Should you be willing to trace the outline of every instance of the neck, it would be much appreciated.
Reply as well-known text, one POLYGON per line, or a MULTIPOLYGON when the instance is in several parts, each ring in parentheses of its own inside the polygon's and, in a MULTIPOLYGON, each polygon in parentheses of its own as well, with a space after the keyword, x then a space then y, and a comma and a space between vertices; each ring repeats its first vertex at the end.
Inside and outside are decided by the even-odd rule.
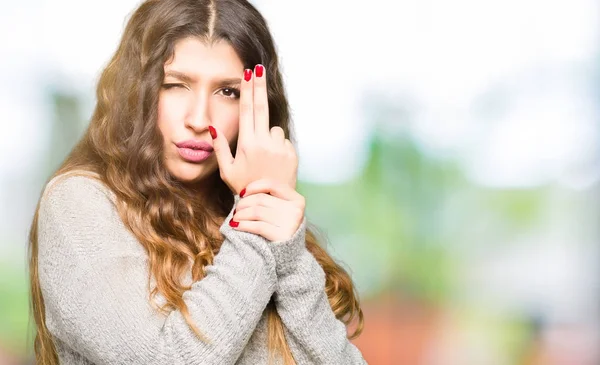
POLYGON ((199 181, 189 184, 184 184, 185 188, 192 194, 198 198, 197 202, 201 204, 210 212, 211 216, 218 218, 222 218, 229 212, 223 212, 223 208, 222 194, 223 186, 226 186, 221 179, 218 170, 216 172, 199 181))

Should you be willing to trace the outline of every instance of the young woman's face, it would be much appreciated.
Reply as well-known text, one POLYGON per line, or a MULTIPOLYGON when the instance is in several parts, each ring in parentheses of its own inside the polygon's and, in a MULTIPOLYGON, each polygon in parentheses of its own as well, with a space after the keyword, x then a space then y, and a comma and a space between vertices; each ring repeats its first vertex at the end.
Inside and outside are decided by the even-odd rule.
POLYGON ((189 37, 176 42, 173 59, 164 65, 165 75, 159 96, 158 111, 158 126, 164 138, 164 158, 166 167, 171 175, 179 181, 190 183, 198 182, 214 173, 218 166, 215 154, 211 152, 213 143, 208 129, 209 125, 215 126, 225 135, 231 146, 235 144, 239 127, 239 89, 244 68, 243 64, 232 47, 224 41, 208 45, 196 38, 189 37))

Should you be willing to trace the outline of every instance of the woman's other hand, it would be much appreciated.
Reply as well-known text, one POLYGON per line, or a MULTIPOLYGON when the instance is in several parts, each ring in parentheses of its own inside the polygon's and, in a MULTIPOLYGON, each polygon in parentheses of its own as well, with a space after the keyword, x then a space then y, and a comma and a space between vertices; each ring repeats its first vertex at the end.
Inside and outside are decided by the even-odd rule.
POLYGON ((290 141, 286 139, 282 128, 278 127, 269 128, 269 111, 267 93, 266 73, 263 65, 256 65, 254 74, 250 69, 245 70, 240 89, 240 103, 239 132, 235 160, 233 157, 227 140, 223 134, 213 126, 209 127, 214 141, 213 145, 220 171, 221 178, 235 194, 239 194, 249 183, 262 179, 266 179, 287 184, 291 189, 295 189, 297 176, 298 160, 296 150, 290 141))
POLYGON ((273 242, 281 242, 290 239, 301 225, 304 218, 305 206, 305 198, 287 184, 266 179, 262 179, 251 183, 247 187, 245 193, 238 203, 232 219, 230 225, 239 230, 259 235, 273 242))

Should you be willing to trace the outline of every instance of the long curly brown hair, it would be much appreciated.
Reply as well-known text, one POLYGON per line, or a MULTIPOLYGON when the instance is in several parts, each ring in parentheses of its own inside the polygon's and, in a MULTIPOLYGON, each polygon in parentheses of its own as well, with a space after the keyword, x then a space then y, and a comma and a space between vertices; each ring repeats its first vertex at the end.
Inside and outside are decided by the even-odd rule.
MULTIPOLYGON (((205 267, 212 264, 223 240, 218 228, 234 204, 232 193, 216 172, 207 182, 212 193, 201 197, 193 188, 177 181, 166 171, 163 160, 163 140, 157 125, 157 108, 160 87, 164 76, 164 64, 173 56, 175 43, 185 37, 196 37, 206 42, 227 41, 235 50, 247 69, 263 63, 267 70, 270 125, 281 127, 290 140, 290 115, 274 43, 264 18, 251 4, 243 0, 148 0, 140 5, 128 22, 117 51, 101 75, 97 88, 97 104, 85 134, 51 178, 67 173, 89 172, 112 190, 117 198, 117 210, 126 227, 132 232, 147 251, 149 259, 149 282, 154 276, 156 284, 149 295, 151 302, 160 292, 167 302, 157 309, 166 312, 180 310, 192 330, 203 340, 201 332, 192 321, 182 295, 191 288, 180 283, 183 275, 191 267, 193 282, 205 277, 205 267)), ((359 335, 363 327, 363 316, 351 278, 345 270, 333 260, 319 244, 314 229, 307 229, 306 245, 326 273, 326 293, 335 316, 348 326, 357 319, 358 323, 351 339, 359 335)), ((36 330, 34 345, 37 364, 58 364, 57 353, 45 322, 45 307, 38 276, 38 243, 37 236, 38 204, 31 227, 29 241, 31 301, 36 330)), ((294 361, 285 339, 282 322, 272 302, 267 305, 270 355, 280 354, 288 365, 294 361)))

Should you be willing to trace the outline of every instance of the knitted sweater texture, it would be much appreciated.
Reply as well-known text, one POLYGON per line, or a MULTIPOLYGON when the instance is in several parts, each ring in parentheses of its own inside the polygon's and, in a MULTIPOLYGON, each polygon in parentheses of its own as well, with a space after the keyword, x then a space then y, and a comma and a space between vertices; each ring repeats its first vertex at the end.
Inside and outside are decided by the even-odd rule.
MULTIPOLYGON (((220 229, 224 241, 212 264, 206 267, 206 277, 193 283, 189 272, 183 282, 192 287, 182 295, 193 321, 209 341, 203 343, 192 331, 178 309, 162 315, 151 306, 148 280, 148 256, 141 244, 122 222, 115 207, 115 196, 105 185, 93 178, 82 176, 58 176, 48 183, 40 204, 38 223, 38 273, 45 304, 46 324, 53 337, 61 364, 182 364, 268 364, 266 307, 272 296, 283 323, 286 339, 297 364, 366 364, 360 352, 347 338, 345 325, 334 317, 325 292, 325 273, 305 245, 306 218, 290 240, 272 243, 258 235, 235 230, 229 226, 235 203, 220 229)), ((164 298, 160 294, 155 298, 163 305, 164 298)))

